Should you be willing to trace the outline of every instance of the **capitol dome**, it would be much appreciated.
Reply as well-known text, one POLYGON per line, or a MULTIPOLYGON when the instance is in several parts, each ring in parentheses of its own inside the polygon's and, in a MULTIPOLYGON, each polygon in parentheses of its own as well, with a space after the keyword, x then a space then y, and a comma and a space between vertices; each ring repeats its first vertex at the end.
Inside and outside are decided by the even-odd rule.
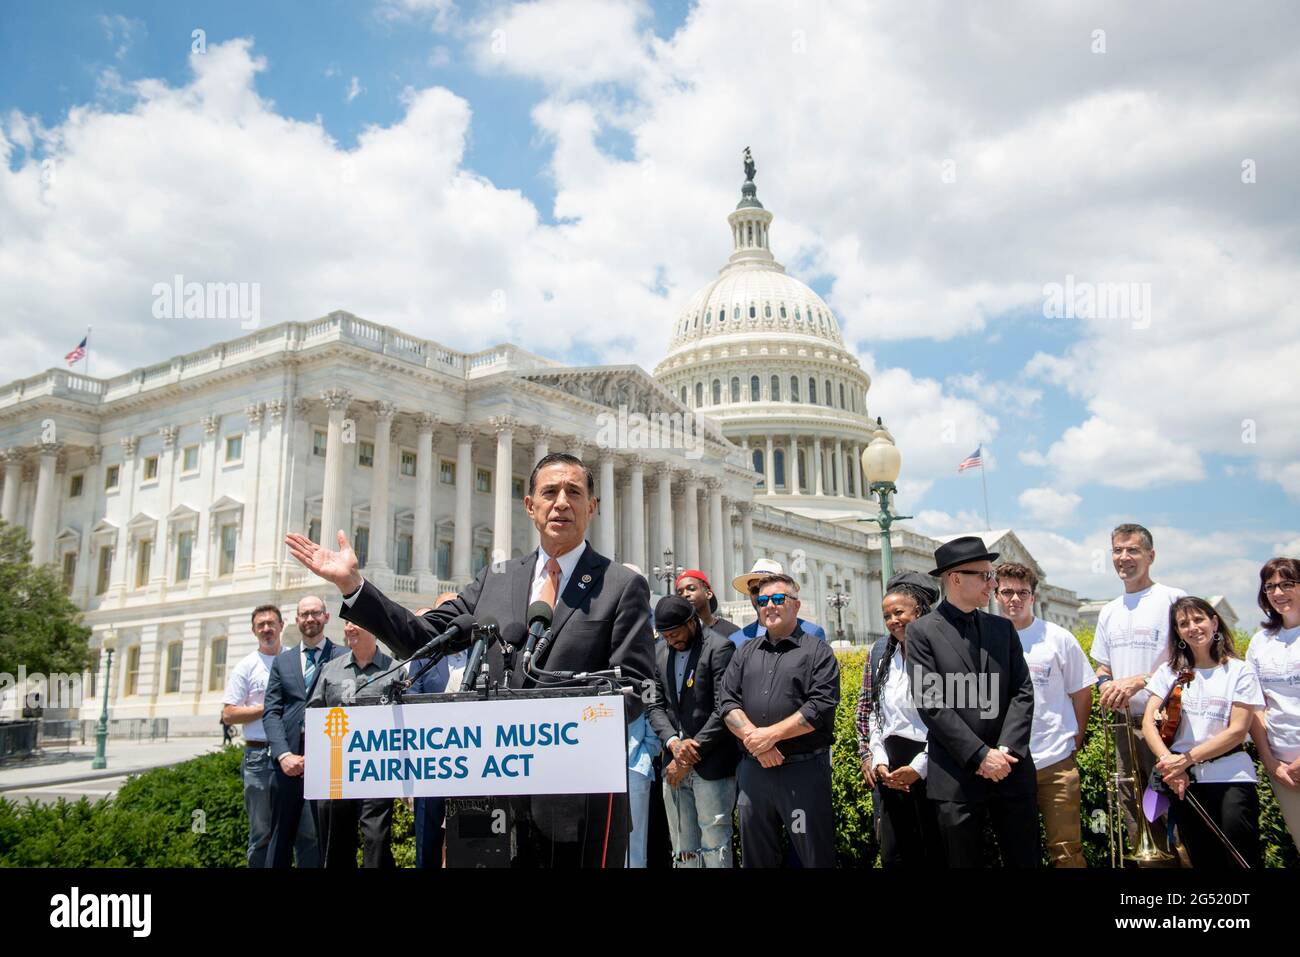
POLYGON ((655 378, 692 411, 715 420, 728 439, 745 449, 754 466, 759 500, 820 519, 852 521, 876 511, 862 480, 860 454, 873 435, 866 397, 871 382, 855 356, 845 348, 836 317, 825 301, 804 283, 789 275, 770 250, 770 227, 774 217, 758 200, 752 159, 746 149, 745 179, 739 204, 727 217, 734 249, 716 279, 695 294, 674 323, 667 354, 655 369, 655 378))

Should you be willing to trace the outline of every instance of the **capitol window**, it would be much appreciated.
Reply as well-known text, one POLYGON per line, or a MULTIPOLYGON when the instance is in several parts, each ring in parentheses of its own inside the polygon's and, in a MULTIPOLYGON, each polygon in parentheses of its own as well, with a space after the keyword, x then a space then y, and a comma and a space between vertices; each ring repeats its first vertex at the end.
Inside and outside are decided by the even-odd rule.
POLYGON ((361 467, 373 467, 374 455, 374 446, 372 442, 362 441, 358 443, 358 465, 361 467))
POLYGON ((313 455, 319 457, 325 457, 327 445, 327 433, 318 429, 313 432, 313 455))
POLYGON ((753 319, 756 318, 757 313, 755 305, 751 303, 748 310, 749 318, 753 319))
POLYGON ((158 455, 152 455, 146 457, 144 461, 143 482, 147 483, 158 480, 158 455))
POLYGON ((226 677, 227 638, 219 637, 212 640, 210 655, 210 661, 208 691, 220 691, 224 689, 226 677))
POLYGON ((770 396, 770 401, 780 401, 780 378, 776 375, 772 375, 770 382, 771 393, 770 396))
POLYGON ((687 387, 684 385, 680 387, 680 400, 681 404, 685 406, 688 402, 688 398, 687 387))
POLYGON ((695 407, 702 407, 704 403, 703 394, 703 383, 697 382, 695 386, 695 407))
POLYGON ((750 384, 750 401, 755 402, 760 401, 760 381, 759 376, 755 375, 751 377, 750 384))
POLYGON ((84 487, 84 473, 76 473, 70 477, 69 492, 69 498, 81 497, 84 487))
POLYGON ((840 383, 839 388, 839 400, 841 410, 846 408, 844 387, 843 383, 840 383))
POLYGON ((401 475, 411 477, 415 476, 417 473, 418 458, 416 453, 412 451, 402 450, 400 454, 400 465, 399 470, 401 475))
POLYGON ((180 689, 183 655, 183 644, 179 642, 173 642, 168 645, 167 667, 165 689, 165 693, 179 693, 180 689))
POLYGON ((790 389, 791 401, 796 403, 800 401, 799 394, 799 380, 797 376, 791 376, 790 381, 790 389))
POLYGON ((110 583, 113 555, 113 546, 106 545, 99 548, 99 564, 97 574, 96 595, 102 595, 107 591, 110 583))
POLYGON ((233 574, 235 564, 238 529, 237 525, 233 523, 221 525, 220 534, 220 543, 219 576, 227 576, 233 574))
POLYGON ((738 377, 732 377, 730 383, 730 400, 732 403, 736 403, 740 401, 740 381, 738 377))
POLYGON ((352 542, 354 552, 357 557, 359 567, 364 568, 368 565, 369 537, 369 530, 368 526, 358 526, 354 529, 352 542))
POLYGON ((779 312, 780 318, 784 320, 788 318, 786 308, 783 302, 779 308, 779 312))
POLYGON ((153 541, 145 538, 137 543, 137 557, 135 573, 135 588, 142 588, 147 585, 151 560, 153 541))
POLYGON ((825 388, 825 402, 828 407, 833 407, 833 396, 831 383, 829 379, 824 382, 825 388))
POLYGON ((715 406, 720 405, 722 401, 721 392, 721 381, 715 378, 712 383, 712 401, 715 406))
POLYGON ((815 378, 810 377, 808 382, 809 392, 809 401, 812 405, 817 403, 817 390, 815 378))
POLYGON ((492 474, 490 470, 479 467, 476 471, 475 485, 476 491, 484 493, 491 493, 492 489, 492 474))
POLYGON ((765 318, 772 319, 772 312, 770 307, 770 303, 765 303, 764 312, 765 318))
POLYGON ((182 452, 182 474, 196 473, 199 469, 199 445, 191 445, 185 447, 182 452))
POLYGON ((442 458, 439 468, 439 479, 441 484, 454 486, 456 477, 456 462, 442 458))
POLYGON ((782 487, 786 485, 785 470, 785 457, 784 450, 779 448, 774 450, 773 456, 774 472, 774 482, 776 487, 782 487))
MULTIPOLYGON (((763 462, 763 451, 760 449, 755 449, 752 454, 752 458, 754 470, 762 477, 765 473, 763 462)), ((760 480, 760 488, 763 482, 760 480)))
POLYGON ((740 308, 739 304, 736 304, 733 311, 733 319, 738 321, 740 318, 740 308))
POLYGON ((105 490, 111 490, 115 489, 119 486, 120 469, 119 465, 114 464, 106 467, 105 476, 105 490))
POLYGON ((242 461, 242 447, 243 433, 226 436, 225 443, 225 463, 232 464, 242 461))
POLYGON ((705 317, 705 327, 709 326, 711 323, 711 310, 710 312, 706 312, 705 317))
POLYGON ((191 572, 192 553, 195 534, 189 531, 183 531, 177 533, 176 544, 176 554, 175 583, 182 583, 189 580, 191 572))

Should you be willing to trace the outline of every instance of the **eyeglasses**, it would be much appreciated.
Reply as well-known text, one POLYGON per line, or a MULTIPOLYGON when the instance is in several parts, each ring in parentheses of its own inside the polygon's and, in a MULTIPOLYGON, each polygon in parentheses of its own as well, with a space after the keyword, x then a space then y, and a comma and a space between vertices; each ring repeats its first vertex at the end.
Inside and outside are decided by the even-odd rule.
POLYGON ((1026 600, 1032 596, 1032 591, 1025 589, 1016 590, 1008 589, 1003 589, 998 592, 999 597, 1009 600, 1014 597, 1022 600, 1026 600))
POLYGON ((326 612, 322 610, 320 611, 304 611, 299 613, 299 617, 304 618, 316 618, 325 617, 326 612))
POLYGON ((1282 594, 1290 594, 1295 588, 1298 582, 1291 580, 1285 580, 1275 583, 1267 583, 1262 586, 1263 590, 1266 595, 1271 595, 1275 593, 1282 594))
POLYGON ((783 593, 774 593, 774 594, 763 596, 757 596, 755 600, 759 608, 767 607, 769 601, 775 606, 780 607, 784 605, 787 599, 787 595, 783 593))
POLYGON ((986 571, 962 570, 956 570, 956 574, 977 576, 986 582, 993 581, 996 577, 996 571, 992 570, 986 571))

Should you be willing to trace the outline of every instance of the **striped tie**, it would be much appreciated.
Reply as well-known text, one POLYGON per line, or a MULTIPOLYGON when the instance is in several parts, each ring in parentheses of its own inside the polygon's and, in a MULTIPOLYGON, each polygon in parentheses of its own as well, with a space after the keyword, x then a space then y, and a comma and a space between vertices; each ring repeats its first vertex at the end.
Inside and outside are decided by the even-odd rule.
POLYGON ((314 648, 306 649, 307 663, 304 673, 304 681, 307 688, 311 688, 312 682, 316 669, 316 659, 319 649, 314 648))

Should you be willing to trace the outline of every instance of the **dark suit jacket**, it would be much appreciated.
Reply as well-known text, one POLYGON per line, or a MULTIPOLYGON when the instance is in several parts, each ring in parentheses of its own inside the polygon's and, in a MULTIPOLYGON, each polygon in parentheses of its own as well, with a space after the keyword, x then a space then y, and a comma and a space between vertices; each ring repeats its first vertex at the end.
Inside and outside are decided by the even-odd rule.
POLYGON ((271 667, 264 699, 263 723, 271 756, 276 760, 285 753, 303 755, 303 726, 305 706, 326 663, 339 651, 339 646, 326 639, 319 646, 323 652, 317 661, 311 688, 304 681, 299 646, 284 650, 276 657, 271 667))
POLYGON ((695 769, 705 780, 717 780, 734 775, 740 756, 736 740, 726 727, 717 709, 717 703, 721 696, 722 680, 736 648, 729 638, 703 627, 702 634, 685 653, 675 652, 666 641, 658 642, 656 649, 655 692, 647 710, 651 725, 665 746, 674 735, 680 739, 693 738, 699 745, 701 758, 695 769), (684 682, 680 700, 676 689, 675 658, 680 653, 688 657, 686 669, 687 680, 693 679, 689 686, 684 682))
MULTIPOLYGON (((557 603, 552 624, 553 641, 538 665, 549 671, 604 671, 618 664, 634 681, 653 680, 654 658, 648 583, 645 578, 601 555, 588 543, 557 603)), ((420 618, 390 599, 367 581, 351 608, 344 605, 340 616, 374 633, 402 659, 441 633, 455 617, 468 612, 479 619, 493 615, 503 628, 509 622, 525 623, 537 551, 495 567, 487 566, 457 597, 420 618)), ((636 718, 643 709, 639 695, 627 699, 630 705, 629 718, 636 718)), ((532 687, 518 669, 512 675, 511 686, 532 687)))
POLYGON ((1036 773, 1029 751, 1033 712, 1033 685, 1017 633, 1008 619, 977 611, 982 643, 977 663, 970 643, 942 612, 943 604, 907 626, 907 674, 921 719, 929 731, 929 766, 926 787, 929 798, 950 801, 980 801, 999 796, 1036 792, 1036 773), (1006 746, 1018 760, 1007 778, 995 784, 975 772, 988 749, 1006 746), (973 675, 979 683, 977 696, 962 694, 950 698, 953 686, 945 677, 964 678, 973 675), (941 690, 943 698, 926 700, 926 690, 941 690))

